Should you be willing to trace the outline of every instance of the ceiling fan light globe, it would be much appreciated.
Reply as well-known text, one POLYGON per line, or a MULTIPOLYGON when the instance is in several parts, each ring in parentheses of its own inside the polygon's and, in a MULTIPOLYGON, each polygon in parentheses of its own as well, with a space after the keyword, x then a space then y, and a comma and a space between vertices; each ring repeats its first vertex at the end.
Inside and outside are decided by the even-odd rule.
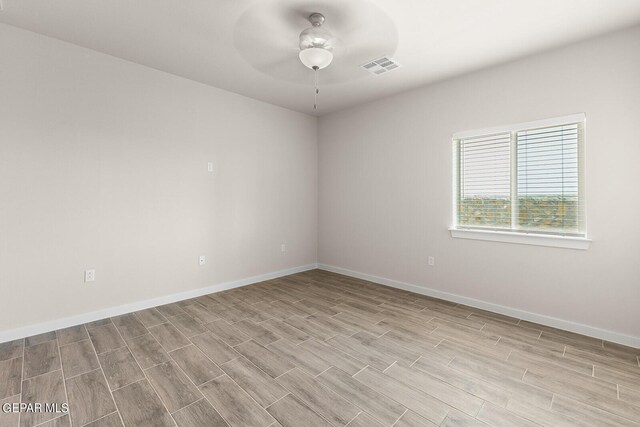
POLYGON ((332 62, 333 56, 332 52, 326 49, 317 47, 307 48, 309 49, 300 50, 299 57, 302 63, 307 67, 311 69, 317 68, 318 69, 322 69, 328 66, 332 62))

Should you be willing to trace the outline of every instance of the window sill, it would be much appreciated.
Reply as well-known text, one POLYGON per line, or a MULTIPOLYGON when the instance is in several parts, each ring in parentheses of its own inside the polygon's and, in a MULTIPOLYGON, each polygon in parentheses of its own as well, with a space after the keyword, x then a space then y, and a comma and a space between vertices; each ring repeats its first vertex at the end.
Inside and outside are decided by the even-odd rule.
POLYGON ((499 231, 483 230, 459 229, 453 227, 449 229, 453 238, 458 238, 499 242, 552 247, 586 250, 590 247, 591 239, 581 237, 563 236, 527 233, 519 233, 499 231))

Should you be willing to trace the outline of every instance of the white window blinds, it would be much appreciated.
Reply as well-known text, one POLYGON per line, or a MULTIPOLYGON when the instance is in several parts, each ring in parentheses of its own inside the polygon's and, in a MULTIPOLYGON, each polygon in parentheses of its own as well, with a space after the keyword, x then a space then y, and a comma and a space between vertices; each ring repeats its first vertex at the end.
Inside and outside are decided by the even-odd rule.
POLYGON ((529 127, 522 125, 489 134, 477 133, 467 133, 462 137, 454 139, 456 160, 456 195, 455 214, 456 228, 483 229, 531 233, 576 236, 585 236, 585 213, 583 176, 584 162, 584 121, 576 121, 564 123, 557 119, 553 121, 533 122, 529 127))
POLYGON ((511 157, 510 153, 511 137, 509 133, 459 140, 459 170, 458 225, 498 228, 505 229, 511 228, 511 157))

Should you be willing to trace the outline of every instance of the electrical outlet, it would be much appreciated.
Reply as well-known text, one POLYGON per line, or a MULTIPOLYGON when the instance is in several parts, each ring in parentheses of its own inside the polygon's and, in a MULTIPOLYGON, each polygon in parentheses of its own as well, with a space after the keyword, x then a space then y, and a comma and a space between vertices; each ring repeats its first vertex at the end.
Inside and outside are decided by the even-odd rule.
POLYGON ((205 255, 200 255, 198 261, 199 261, 199 265, 201 266, 206 264, 206 259, 205 255))
POLYGON ((208 162, 207 167, 208 172, 213 172, 214 170, 214 166, 213 162, 208 162))
POLYGON ((285 244, 281 244, 281 252, 284 253, 286 252, 286 246, 285 244))
POLYGON ((434 266, 435 264, 435 258, 433 256, 429 256, 428 259, 428 265, 430 266, 434 266))
POLYGON ((85 270, 84 275, 84 281, 87 282, 91 282, 95 281, 95 270, 91 269, 92 270, 85 270))

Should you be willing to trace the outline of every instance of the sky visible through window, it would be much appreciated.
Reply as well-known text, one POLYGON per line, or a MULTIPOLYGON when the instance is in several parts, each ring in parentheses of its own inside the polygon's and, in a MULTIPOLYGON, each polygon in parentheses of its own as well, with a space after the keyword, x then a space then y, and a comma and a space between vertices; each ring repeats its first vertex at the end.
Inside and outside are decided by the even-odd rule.
POLYGON ((558 195, 568 197, 577 197, 578 193, 578 124, 520 132, 517 133, 517 151, 518 167, 517 171, 518 195, 558 195))

